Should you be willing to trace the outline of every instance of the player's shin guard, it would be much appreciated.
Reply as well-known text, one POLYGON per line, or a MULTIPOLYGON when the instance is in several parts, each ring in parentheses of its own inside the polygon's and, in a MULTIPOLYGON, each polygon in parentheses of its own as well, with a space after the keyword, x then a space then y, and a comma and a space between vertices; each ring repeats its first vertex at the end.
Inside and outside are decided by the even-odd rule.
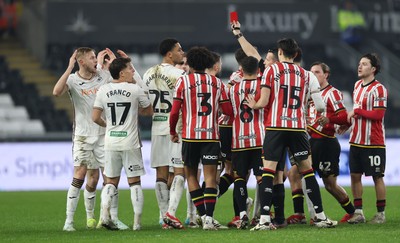
POLYGON ((258 180, 256 185, 254 201, 254 207, 253 211, 252 218, 261 216, 260 215, 260 185, 262 182, 262 180, 258 180))
POLYGON ((195 218, 194 217, 196 214, 196 208, 193 203, 189 190, 187 188, 186 192, 187 208, 187 219, 188 217, 190 221, 191 220, 195 218))
POLYGON ((169 190, 168 189, 167 184, 165 181, 161 180, 157 180, 156 185, 155 191, 157 200, 159 207, 161 213, 163 217, 164 217, 168 209, 169 190))
POLYGON ((353 205, 348 197, 345 198, 345 199, 339 202, 344 210, 347 212, 345 213, 352 215, 355 211, 355 209, 353 205))
POLYGON ((220 177, 219 189, 219 193, 218 197, 221 197, 228 189, 233 182, 234 180, 232 176, 226 173, 220 177))
POLYGON ((204 196, 203 191, 201 188, 194 191, 191 191, 190 193, 193 203, 195 206, 200 216, 202 216, 206 214, 206 210, 204 200, 204 196))
POLYGON ((116 190, 114 195, 112 196, 110 208, 110 215, 112 220, 118 220, 118 210, 119 198, 119 194, 118 190, 116 190))
POLYGON ((87 217, 87 219, 93 219, 94 217, 94 211, 96 199, 96 192, 95 188, 91 188, 87 186, 86 187, 84 191, 84 201, 87 217))
MULTIPOLYGON (((310 196, 306 193, 304 196, 304 200, 305 200, 310 217, 310 219, 314 219, 316 215, 316 214, 313 203, 309 197, 310 196)), ((301 179, 302 184, 302 188, 303 192, 306 191, 307 191, 306 182, 304 178, 301 179)))
POLYGON ((144 201, 143 191, 140 184, 138 184, 130 186, 131 196, 131 200, 133 208, 134 214, 134 226, 141 225, 141 218, 143 209, 143 205, 144 201))
POLYGON ((80 189, 82 186, 84 182, 84 180, 76 179, 78 178, 73 178, 73 180, 68 190, 67 196, 66 215, 67 218, 66 219, 67 222, 73 222, 74 213, 75 213, 79 199, 80 193, 80 189))
POLYGON ((246 211, 246 201, 248 196, 246 182, 244 178, 236 178, 234 184, 234 198, 238 207, 238 209, 239 213, 243 211, 246 211))
POLYGON ((303 214, 304 214, 304 197, 303 190, 301 189, 297 189, 293 191, 292 192, 292 196, 294 211, 294 213, 303 214))
POLYGON ((318 217, 318 214, 323 213, 323 209, 321 196, 319 186, 314 173, 312 169, 307 171, 303 172, 303 177, 305 181, 307 190, 307 194, 311 201, 314 206, 315 207, 313 207, 318 217))
POLYGON ((115 194, 117 190, 115 186, 112 184, 108 184, 104 186, 101 195, 101 206, 102 210, 101 221, 104 223, 109 222, 110 218, 111 220, 110 214, 110 210, 112 198, 115 194))
POLYGON ((261 210, 260 224, 265 224, 263 223, 271 222, 270 215, 270 210, 272 198, 273 186, 273 182, 275 171, 273 170, 268 169, 264 168, 263 170, 262 181, 260 188, 260 192, 261 210))
POLYGON ((284 185, 282 184, 278 184, 273 186, 272 201, 272 205, 273 203, 275 214, 275 218, 278 222, 279 223, 283 223, 285 219, 284 212, 284 208, 285 192, 284 185))
POLYGON ((217 189, 215 188, 205 188, 204 195, 204 201, 206 208, 206 215, 212 217, 213 217, 213 213, 215 208, 217 195, 217 189))
POLYGON ((170 215, 175 216, 176 211, 178 206, 181 199, 182 193, 183 193, 184 185, 185 178, 181 175, 176 175, 173 180, 170 191, 170 198, 168 212, 170 215))

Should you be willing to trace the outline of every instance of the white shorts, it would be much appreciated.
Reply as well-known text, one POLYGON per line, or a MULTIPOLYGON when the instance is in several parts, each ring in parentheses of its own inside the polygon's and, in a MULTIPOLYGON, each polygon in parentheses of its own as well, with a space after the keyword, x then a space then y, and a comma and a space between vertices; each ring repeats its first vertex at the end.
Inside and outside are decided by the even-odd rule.
POLYGON ((105 151, 105 155, 106 159, 105 160, 104 175, 110 178, 120 177, 122 168, 124 168, 127 177, 130 178, 145 175, 145 171, 142 158, 141 147, 136 149, 129 150, 123 151, 105 151))
POLYGON ((100 167, 104 167, 105 156, 104 153, 104 135, 100 136, 81 136, 75 135, 73 141, 73 150, 74 166, 85 166, 89 169, 99 169, 100 167))
POLYGON ((170 139, 170 135, 152 135, 151 142, 151 167, 153 168, 165 166, 169 166, 170 164, 171 159, 170 150, 170 144, 172 143, 170 139))
POLYGON ((182 139, 181 134, 177 134, 179 135, 179 143, 175 143, 171 142, 170 145, 170 167, 175 168, 184 168, 183 162, 182 159, 182 139))

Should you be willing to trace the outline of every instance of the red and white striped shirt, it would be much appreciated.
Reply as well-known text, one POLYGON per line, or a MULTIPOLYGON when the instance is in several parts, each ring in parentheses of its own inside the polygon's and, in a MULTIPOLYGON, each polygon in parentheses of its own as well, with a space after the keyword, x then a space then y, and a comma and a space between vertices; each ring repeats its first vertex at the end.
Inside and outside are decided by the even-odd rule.
POLYGON ((330 117, 334 116, 337 113, 346 109, 343 103, 343 98, 342 93, 331 85, 327 85, 324 89, 321 90, 321 95, 323 100, 326 105, 326 111, 322 113, 318 113, 315 108, 314 104, 312 101, 309 103, 308 116, 310 118, 310 122, 307 128, 312 131, 308 132, 312 135, 313 131, 314 132, 325 137, 335 137, 335 124, 331 122, 325 125, 326 126, 321 126, 317 121, 321 116, 330 117))
MULTIPOLYGON (((350 144, 357 146, 372 146, 385 147, 385 136, 384 119, 377 120, 373 120, 365 118, 361 116, 357 116, 353 118, 351 133, 350 136, 350 144)), ((363 84, 363 80, 360 80, 355 83, 353 94, 353 103, 354 101, 353 109, 361 108, 362 110, 371 111, 374 109, 387 109, 387 99, 388 95, 386 89, 379 81, 375 80, 368 84, 364 86, 363 84)))
POLYGON ((249 94, 254 95, 256 99, 259 99, 261 87, 261 78, 251 80, 244 80, 240 83, 230 88, 230 97, 233 108, 234 115, 232 143, 232 150, 235 151, 251 148, 261 148, 263 143, 265 131, 264 121, 266 117, 266 113, 264 109, 254 110, 247 106, 246 98, 249 94))
POLYGON ((305 130, 306 124, 304 110, 305 102, 309 88, 310 77, 309 72, 294 64, 283 62, 279 62, 272 65, 265 70, 262 79, 261 85, 270 89, 270 95, 268 105, 269 111, 267 120, 265 124, 267 129, 280 130, 305 130))
POLYGON ((183 125, 182 140, 219 140, 218 121, 218 112, 221 102, 229 102, 229 99, 225 89, 225 86, 219 78, 203 73, 196 73, 183 76, 181 76, 178 80, 175 88, 174 99, 182 100, 182 115, 183 125))
MULTIPOLYGON (((230 77, 228 83, 230 86, 234 86, 236 84, 240 83, 243 79, 243 74, 242 70, 238 70, 234 72, 230 75, 230 77)), ((226 127, 232 127, 233 121, 233 117, 230 117, 224 114, 220 114, 218 121, 219 126, 226 127)), ((228 91, 230 90, 226 89, 227 94, 230 92, 228 91)))

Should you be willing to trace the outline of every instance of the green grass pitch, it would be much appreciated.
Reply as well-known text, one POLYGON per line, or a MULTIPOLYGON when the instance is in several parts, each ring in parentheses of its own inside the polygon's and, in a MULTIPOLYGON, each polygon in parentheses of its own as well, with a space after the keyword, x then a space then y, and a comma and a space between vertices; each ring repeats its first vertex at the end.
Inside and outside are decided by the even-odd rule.
MULTIPOLYGON (((85 229, 86 217, 83 202, 83 192, 75 216, 75 224, 76 232, 62 232, 65 216, 66 191, 24 192, 0 192, 0 242, 129 242, 256 242, 400 242, 400 187, 387 187, 387 202, 386 213, 387 223, 380 225, 367 224, 357 225, 339 224, 335 229, 320 229, 306 225, 291 225, 287 228, 274 231, 252 232, 248 230, 238 230, 234 229, 206 232, 200 229, 170 230, 162 230, 158 222, 159 213, 156 201, 154 190, 144 190, 145 200, 141 231, 108 231, 104 229, 96 230, 89 230, 85 229)), ((225 224, 230 221, 233 215, 232 202, 232 188, 218 201, 214 217, 220 222, 225 224)), ((132 228, 133 212, 130 200, 130 194, 128 190, 121 190, 120 195, 119 218, 132 228)), ((344 211, 332 196, 328 195, 325 189, 321 188, 325 212, 332 219, 339 220, 344 215, 344 211)), ((374 187, 367 187, 364 191, 363 201, 364 205, 364 213, 367 219, 371 219, 376 212, 374 187)), ((290 190, 286 187, 286 216, 290 216, 293 211, 290 190)), ((186 215, 186 201, 183 196, 177 215, 184 222, 186 215)), ((100 197, 98 192, 97 199, 96 214, 98 218, 98 213, 100 197)), ((249 190, 249 196, 254 195, 254 190, 249 190)), ((349 188, 345 189, 350 192, 349 188)))

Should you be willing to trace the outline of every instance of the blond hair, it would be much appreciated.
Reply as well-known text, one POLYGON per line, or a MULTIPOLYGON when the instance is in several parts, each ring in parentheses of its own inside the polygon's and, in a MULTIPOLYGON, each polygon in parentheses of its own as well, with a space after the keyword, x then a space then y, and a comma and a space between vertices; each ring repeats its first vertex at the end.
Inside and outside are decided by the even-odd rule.
POLYGON ((95 52, 94 49, 87 47, 79 47, 78 49, 77 47, 76 59, 78 60, 85 55, 90 52, 95 52))

